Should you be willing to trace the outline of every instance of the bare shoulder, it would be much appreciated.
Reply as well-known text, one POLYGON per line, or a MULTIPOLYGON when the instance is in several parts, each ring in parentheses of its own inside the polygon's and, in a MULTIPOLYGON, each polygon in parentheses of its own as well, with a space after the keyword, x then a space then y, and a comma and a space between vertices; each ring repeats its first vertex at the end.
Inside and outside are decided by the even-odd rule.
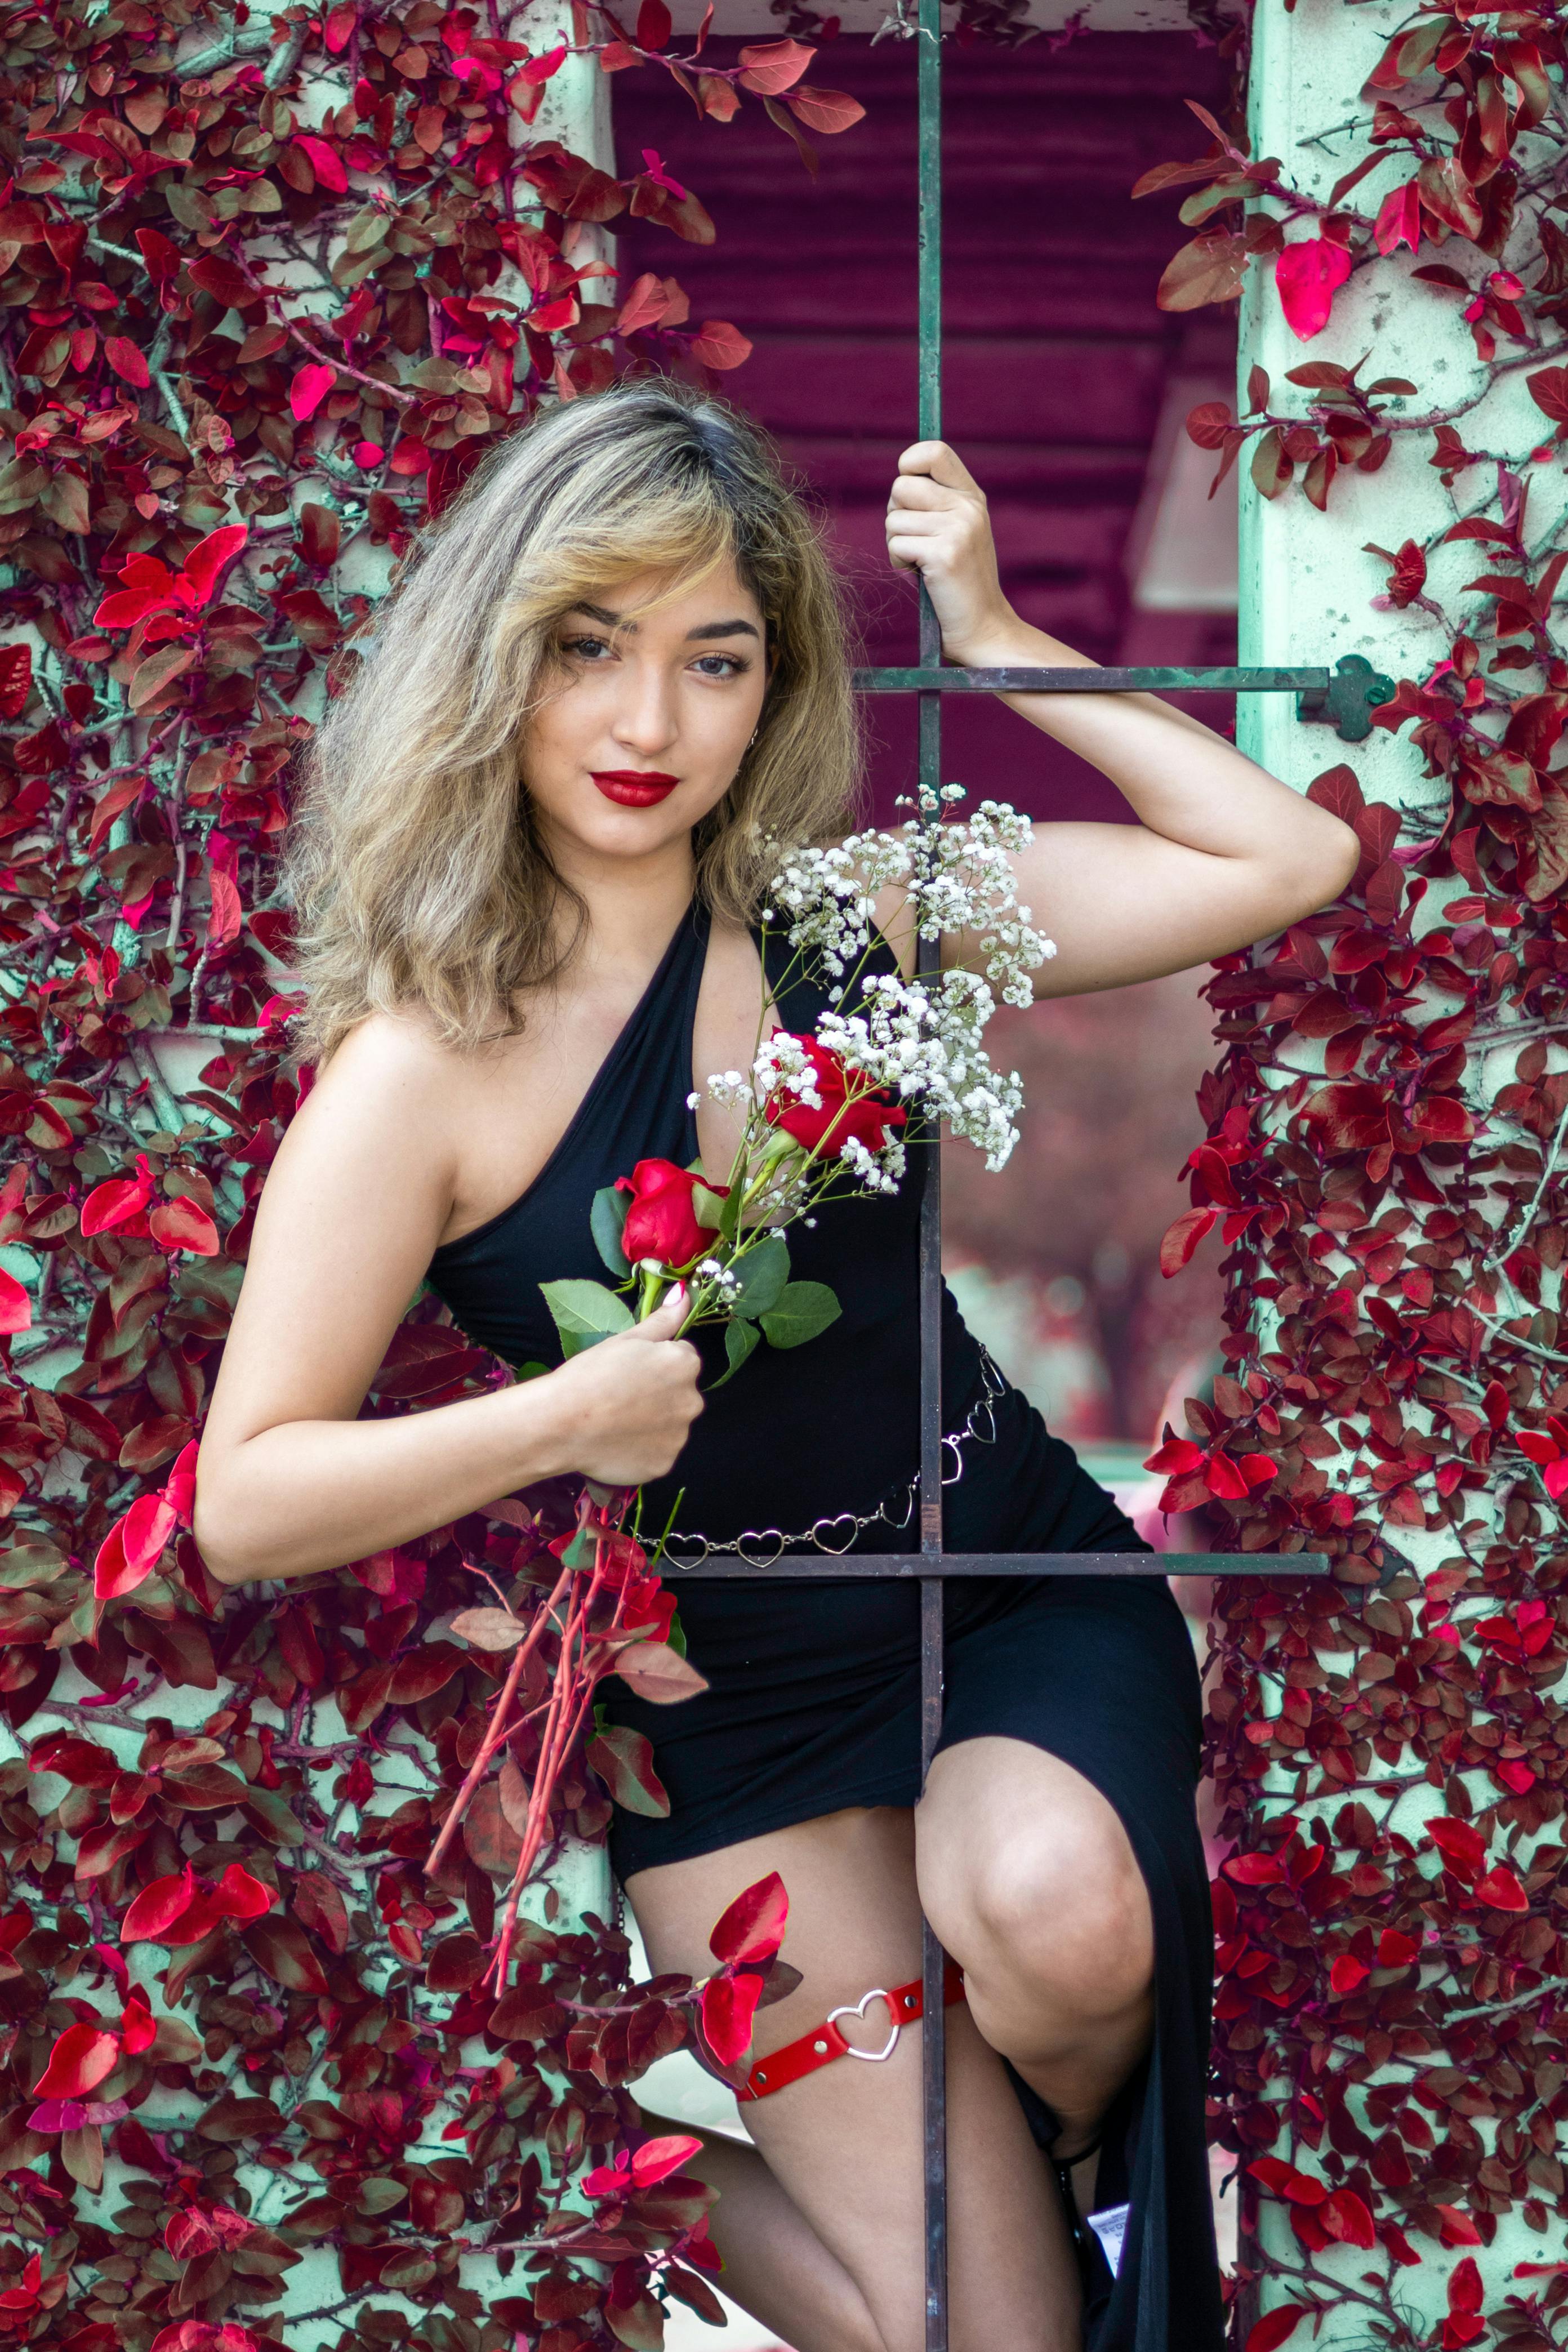
POLYGON ((451 1192, 455 1181, 458 1142, 480 1085, 476 1059, 441 1042, 429 1023, 416 1013, 375 1013, 358 1024, 320 1071, 291 1124, 278 1162, 353 1182, 374 1169, 383 1181, 394 1171, 416 1180, 421 1191, 451 1192))

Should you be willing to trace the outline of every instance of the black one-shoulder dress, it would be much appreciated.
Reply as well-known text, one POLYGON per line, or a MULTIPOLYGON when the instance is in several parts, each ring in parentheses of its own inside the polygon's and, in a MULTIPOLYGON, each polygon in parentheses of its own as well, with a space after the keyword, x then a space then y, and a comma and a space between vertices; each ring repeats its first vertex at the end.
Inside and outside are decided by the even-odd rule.
MULTIPOLYGON (((1189 1635, 1163 1576, 962 1580, 948 1587, 944 1747, 984 1734, 1015 1737, 1059 1757, 1103 1792, 1123 1822, 1149 1889, 1157 1944, 1153 2045, 1110 2117, 1097 2179, 1097 2207, 1130 2207, 1115 2278, 1098 2252, 1085 2332, 1089 2352, 1217 2352, 1223 2335, 1205 2133, 1213 1951, 1208 1879, 1193 1803, 1199 1766, 1199 1683, 1189 1635)), ((616 1695, 615 1717, 647 1733, 672 1805, 668 1820, 616 1811, 610 1853, 619 1877, 849 1806, 913 1805, 920 1790, 918 1593, 910 1581, 892 1580, 685 1584, 679 1605, 689 1654, 710 1687, 674 1709, 616 1695)), ((647 1489, 647 1524, 662 1528, 679 1501, 679 1550, 741 1544, 753 1559, 781 1548, 883 1553, 910 1545, 919 1379, 915 1184, 895 1194, 831 1202, 789 1234, 794 1275, 832 1286, 843 1312, 824 1334, 795 1350, 759 1349, 709 1402, 670 1477, 647 1489)), ((468 1335, 510 1362, 559 1361, 559 1345, 538 1285, 565 1276, 604 1277, 588 1224, 592 1195, 647 1157, 694 1160, 692 1031, 710 925, 694 905, 544 1170, 510 1208, 434 1255, 428 1280, 468 1335)), ((985 1357, 946 1295, 942 1351, 947 1547, 964 1550, 1147 1550, 1129 1521, 985 1357)), ((826 987, 803 979, 780 995, 785 1026, 809 1031, 826 1005, 826 987)))

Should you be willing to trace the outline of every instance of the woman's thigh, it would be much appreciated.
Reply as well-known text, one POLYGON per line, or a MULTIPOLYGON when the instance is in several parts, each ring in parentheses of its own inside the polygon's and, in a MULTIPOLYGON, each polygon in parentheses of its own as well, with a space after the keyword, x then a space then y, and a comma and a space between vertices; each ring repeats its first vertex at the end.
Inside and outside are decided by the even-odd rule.
MULTIPOLYGON (((688 1861, 635 1874, 626 1889, 654 1968, 701 1976, 713 1968, 707 1934, 727 1904, 746 1886, 776 1869, 791 1898, 784 1955, 803 1979, 788 1997, 759 2012, 753 2054, 764 2058, 872 1987, 890 1988, 920 1975, 921 1926, 910 1812, 881 1808, 844 1811, 688 1861)), ((839 2062, 745 2109, 745 2122, 774 2177, 863 2292, 889 2352, 916 2352, 924 2342, 921 2031, 907 2027, 885 2063, 839 2062)), ((1077 2285, 1058 2198, 1001 2063, 961 2004, 947 2011, 951 2305, 956 2352, 1061 2352, 1077 2344, 1077 2285)), ((886 2033, 880 2003, 867 2006, 866 2045, 879 2048, 886 2033)))

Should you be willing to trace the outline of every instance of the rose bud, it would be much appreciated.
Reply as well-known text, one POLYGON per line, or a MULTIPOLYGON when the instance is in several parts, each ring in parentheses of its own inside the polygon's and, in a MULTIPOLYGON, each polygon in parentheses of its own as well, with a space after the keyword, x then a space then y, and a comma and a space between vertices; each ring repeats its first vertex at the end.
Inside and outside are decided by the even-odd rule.
POLYGON ((668 1267, 684 1266, 706 1251, 718 1237, 718 1228, 699 1223, 692 1203, 693 1190, 700 1182, 709 1192, 723 1198, 729 1188, 706 1183, 704 1179, 663 1159, 639 1160, 630 1177, 618 1178, 616 1189, 633 1194, 621 1241, 626 1257, 633 1265, 651 1257, 668 1267))

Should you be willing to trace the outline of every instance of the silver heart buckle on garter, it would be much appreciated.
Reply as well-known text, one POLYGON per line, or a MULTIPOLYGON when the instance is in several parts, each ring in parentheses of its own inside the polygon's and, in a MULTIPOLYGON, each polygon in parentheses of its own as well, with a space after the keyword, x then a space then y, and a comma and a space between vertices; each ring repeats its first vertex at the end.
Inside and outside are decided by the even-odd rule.
POLYGON ((865 2022, 868 2003, 879 2000, 888 2005, 890 2021, 890 2030, 886 2045, 878 2051, 858 2048, 841 2034, 847 2056, 870 2063, 882 2063, 890 2057, 899 2042, 901 2026, 897 2006, 891 1995, 885 1989, 874 1988, 868 1991, 858 2003, 842 2005, 830 2011, 826 2022, 832 2028, 841 2017, 853 2014, 865 2022))

